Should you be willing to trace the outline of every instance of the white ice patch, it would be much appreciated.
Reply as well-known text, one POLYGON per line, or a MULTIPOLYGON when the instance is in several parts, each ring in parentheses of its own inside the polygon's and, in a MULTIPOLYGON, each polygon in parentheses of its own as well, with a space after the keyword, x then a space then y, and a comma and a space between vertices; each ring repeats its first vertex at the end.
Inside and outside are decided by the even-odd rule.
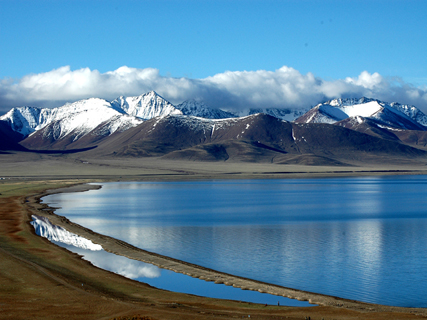
POLYGON ((87 239, 79 236, 70 232, 59 226, 53 225, 47 218, 38 216, 32 215, 33 221, 29 222, 34 226, 36 234, 46 238, 50 241, 55 241, 71 245, 76 247, 95 251, 102 250, 102 246, 94 243, 87 239))

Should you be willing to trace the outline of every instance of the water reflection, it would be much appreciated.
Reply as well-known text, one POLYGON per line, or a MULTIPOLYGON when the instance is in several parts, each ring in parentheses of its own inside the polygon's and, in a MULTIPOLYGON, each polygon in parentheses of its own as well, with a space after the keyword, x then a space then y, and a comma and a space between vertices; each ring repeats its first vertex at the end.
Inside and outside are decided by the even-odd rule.
POLYGON ((131 279, 146 278, 156 278, 161 276, 160 268, 153 265, 130 259, 107 252, 103 250, 99 251, 91 251, 79 248, 62 243, 53 241, 56 244, 66 248, 71 251, 83 256, 85 260, 89 261, 94 265, 98 267, 124 276, 131 279))
POLYGON ((55 195, 44 198, 46 202, 60 202, 63 208, 57 212, 98 232, 121 239, 144 249, 228 273, 294 288, 369 302, 392 305, 426 307, 427 303, 421 298, 427 294, 427 287, 421 285, 427 281, 427 253, 424 245, 427 240, 427 180, 424 176, 408 177, 386 177, 364 178, 193 182, 175 183, 142 183, 104 184, 103 189, 84 193, 55 195))
POLYGON ((130 259, 103 251, 92 251, 79 248, 58 242, 53 242, 63 247, 82 256, 96 266, 106 270, 111 271, 124 276, 128 278, 144 282, 161 289, 215 298, 235 300, 255 303, 268 304, 279 304, 283 306, 294 306, 305 307, 312 306, 307 302, 294 300, 278 296, 251 291, 246 291, 236 288, 201 280, 167 270, 164 270, 150 264, 130 259))

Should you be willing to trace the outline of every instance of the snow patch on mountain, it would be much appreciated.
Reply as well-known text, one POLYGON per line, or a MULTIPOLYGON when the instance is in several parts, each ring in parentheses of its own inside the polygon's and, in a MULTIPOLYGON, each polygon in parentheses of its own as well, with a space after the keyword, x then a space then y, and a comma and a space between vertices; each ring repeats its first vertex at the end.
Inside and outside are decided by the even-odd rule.
POLYGON ((45 217, 38 216, 32 215, 33 220, 34 221, 30 222, 33 226, 37 235, 41 236, 48 239, 50 241, 55 241, 71 245, 80 248, 96 251, 102 250, 102 245, 94 244, 92 241, 74 234, 59 226, 53 224, 45 217))

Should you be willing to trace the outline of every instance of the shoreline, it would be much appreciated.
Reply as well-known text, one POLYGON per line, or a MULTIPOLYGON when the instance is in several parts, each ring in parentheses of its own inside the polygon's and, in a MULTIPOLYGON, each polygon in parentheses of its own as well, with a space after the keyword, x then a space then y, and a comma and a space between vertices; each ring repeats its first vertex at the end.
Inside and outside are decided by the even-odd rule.
MULTIPOLYGON (((30 221, 32 214, 47 217, 51 223, 62 227, 93 242, 101 245, 106 251, 132 259, 141 261, 155 265, 161 268, 188 275, 202 280, 225 284, 245 290, 249 290, 281 296, 302 301, 307 301, 312 304, 347 309, 362 312, 404 312, 427 316, 427 309, 421 308, 410 308, 398 307, 374 304, 351 300, 293 289, 228 274, 147 251, 133 246, 123 241, 115 239, 111 237, 96 233, 89 229, 74 223, 65 218, 54 213, 55 209, 40 203, 42 197, 55 193, 82 192, 90 190, 99 189, 100 185, 77 184, 72 186, 56 189, 48 189, 43 192, 27 196, 25 205, 30 213, 28 214, 30 221)), ((402 174, 412 174, 406 172, 402 174)))

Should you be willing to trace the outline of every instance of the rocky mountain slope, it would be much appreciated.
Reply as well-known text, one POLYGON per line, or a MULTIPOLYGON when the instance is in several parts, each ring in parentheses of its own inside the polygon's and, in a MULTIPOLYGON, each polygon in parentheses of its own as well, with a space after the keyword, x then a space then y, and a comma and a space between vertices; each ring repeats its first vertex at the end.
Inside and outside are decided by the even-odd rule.
POLYGON ((343 165, 347 161, 360 161, 365 158, 395 157, 400 158, 422 158, 426 156, 426 152, 407 146, 396 141, 390 141, 362 133, 339 126, 327 124, 304 124, 292 123, 264 114, 257 114, 252 116, 230 119, 210 120, 194 117, 188 117, 180 115, 172 115, 162 118, 156 118, 145 122, 120 134, 115 134, 101 142, 93 152, 100 154, 124 157, 162 157, 170 159, 216 161, 224 161, 228 160, 239 161, 287 163, 324 164, 332 165, 339 164, 343 165))

